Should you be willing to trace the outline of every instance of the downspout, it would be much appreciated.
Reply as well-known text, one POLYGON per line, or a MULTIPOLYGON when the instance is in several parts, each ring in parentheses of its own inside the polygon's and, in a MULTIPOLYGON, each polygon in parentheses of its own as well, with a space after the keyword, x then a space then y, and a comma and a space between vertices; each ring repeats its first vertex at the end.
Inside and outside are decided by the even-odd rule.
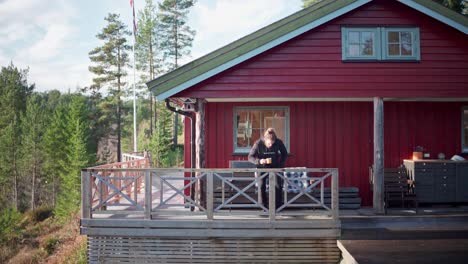
MULTIPOLYGON (((195 156, 195 120, 194 115, 190 112, 186 112, 179 110, 178 110, 174 107, 170 105, 170 101, 169 99, 165 99, 166 104, 166 108, 172 112, 180 114, 190 119, 191 123, 191 134, 190 138, 191 148, 190 154, 191 152, 191 169, 195 169, 195 161, 196 163, 195 156)), ((195 200, 195 184, 192 184, 190 190, 190 196, 193 201, 195 200)), ((192 170, 191 175, 192 180, 195 176, 195 174, 192 170)), ((195 208, 191 207, 192 211, 195 208)))

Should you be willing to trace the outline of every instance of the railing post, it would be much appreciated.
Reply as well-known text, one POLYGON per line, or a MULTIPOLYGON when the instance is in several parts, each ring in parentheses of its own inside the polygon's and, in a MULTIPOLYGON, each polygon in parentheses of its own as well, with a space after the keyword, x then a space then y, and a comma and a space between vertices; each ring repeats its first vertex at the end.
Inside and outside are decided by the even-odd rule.
POLYGON ((276 196, 276 177, 275 172, 269 172, 269 219, 270 221, 274 221, 275 220, 276 212, 276 200, 275 202, 276 196))
POLYGON ((90 219, 92 215, 91 213, 92 203, 91 201, 92 199, 91 180, 90 173, 86 172, 87 171, 82 171, 81 174, 81 183, 82 203, 82 214, 81 218, 86 219, 90 219))
POLYGON ((339 179, 338 169, 334 169, 332 173, 332 195, 331 199, 332 199, 331 203, 332 211, 332 215, 333 219, 338 219, 339 215, 339 186, 338 177, 339 179))
POLYGON ((145 170, 145 215, 145 219, 151 219, 152 203, 152 182, 151 171, 149 170, 145 170))
POLYGON ((206 189, 207 205, 206 203, 207 209, 207 216, 208 220, 213 220, 213 211, 214 207, 213 194, 213 172, 209 172, 211 173, 207 173, 207 184, 206 189))

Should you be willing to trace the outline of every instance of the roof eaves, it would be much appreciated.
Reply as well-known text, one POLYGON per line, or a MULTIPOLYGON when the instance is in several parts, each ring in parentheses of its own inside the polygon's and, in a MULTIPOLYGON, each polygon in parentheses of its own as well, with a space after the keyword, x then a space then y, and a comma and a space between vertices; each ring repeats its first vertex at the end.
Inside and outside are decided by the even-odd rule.
POLYGON ((214 75, 232 67, 267 50, 272 48, 307 31, 325 23, 362 5, 373 0, 329 0, 327 1, 322 1, 311 7, 302 10, 292 15, 259 30, 253 33, 188 64, 180 68, 147 83, 148 87, 153 90, 159 100, 167 98, 214 75))
POLYGON ((460 14, 436 2, 427 0, 397 0, 402 3, 419 11, 456 29, 468 35, 468 17, 460 14))

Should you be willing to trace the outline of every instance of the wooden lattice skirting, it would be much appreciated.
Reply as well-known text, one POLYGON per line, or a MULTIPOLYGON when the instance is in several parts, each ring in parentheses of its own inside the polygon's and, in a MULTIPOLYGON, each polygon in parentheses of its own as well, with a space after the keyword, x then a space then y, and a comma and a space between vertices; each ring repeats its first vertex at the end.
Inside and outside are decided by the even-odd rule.
POLYGON ((88 251, 89 263, 338 263, 341 257, 341 253, 337 246, 337 239, 293 239, 287 238, 255 239, 223 238, 183 239, 139 237, 88 236, 88 251))

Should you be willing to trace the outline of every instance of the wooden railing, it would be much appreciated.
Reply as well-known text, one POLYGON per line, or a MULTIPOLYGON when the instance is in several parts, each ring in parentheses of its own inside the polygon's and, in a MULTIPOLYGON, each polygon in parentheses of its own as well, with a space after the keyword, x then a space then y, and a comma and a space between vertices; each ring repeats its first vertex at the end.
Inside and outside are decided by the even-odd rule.
POLYGON ((313 168, 283 169, 127 169, 97 167, 82 170, 82 219, 98 218, 110 214, 117 219, 120 215, 154 219, 168 217, 185 216, 183 219, 200 217, 211 220, 228 216, 241 218, 255 216, 273 221, 280 217, 293 215, 304 216, 317 216, 338 219, 339 194, 338 187, 338 169, 313 168), (278 181, 283 181, 283 201, 280 207, 276 209, 275 200, 276 185, 278 181), (268 180, 268 203, 261 201, 260 186, 264 180, 268 180), (195 196, 186 195, 186 191, 191 189, 192 185, 197 185, 195 196), (330 187, 331 198, 325 197, 326 187, 330 187), (291 178, 286 175, 294 172, 302 177, 291 178), (197 176, 183 177, 192 172, 197 176))

